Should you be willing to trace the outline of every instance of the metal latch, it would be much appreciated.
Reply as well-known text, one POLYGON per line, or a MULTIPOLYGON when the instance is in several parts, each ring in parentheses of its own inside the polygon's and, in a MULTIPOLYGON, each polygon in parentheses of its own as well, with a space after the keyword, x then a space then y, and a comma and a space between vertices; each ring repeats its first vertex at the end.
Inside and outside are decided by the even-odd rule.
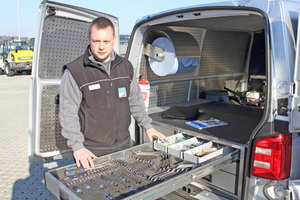
POLYGON ((277 99, 277 107, 278 115, 284 116, 288 116, 289 109, 288 106, 288 98, 283 98, 281 99, 277 99))
POLYGON ((165 57, 165 53, 164 50, 158 47, 154 46, 150 44, 146 44, 146 45, 143 50, 143 54, 144 54, 150 57, 159 61, 163 61, 165 57))

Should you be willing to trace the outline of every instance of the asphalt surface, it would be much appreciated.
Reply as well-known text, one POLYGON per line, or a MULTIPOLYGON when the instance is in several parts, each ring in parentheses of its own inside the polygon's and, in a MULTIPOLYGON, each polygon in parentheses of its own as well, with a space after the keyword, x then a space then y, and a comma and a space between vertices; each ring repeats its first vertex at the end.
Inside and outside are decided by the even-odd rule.
POLYGON ((0 156, 0 200, 21 199, 29 199, 27 200, 38 199, 46 200, 58 199, 45 187, 44 172, 63 166, 74 163, 73 158, 64 159, 47 162, 29 163, 28 160, 28 144, 29 122, 29 107, 30 85, 31 76, 24 73, 22 74, 17 74, 12 77, 7 77, 5 74, 0 76, 0 137, 1 135, 0 144, 1 149, 0 156))

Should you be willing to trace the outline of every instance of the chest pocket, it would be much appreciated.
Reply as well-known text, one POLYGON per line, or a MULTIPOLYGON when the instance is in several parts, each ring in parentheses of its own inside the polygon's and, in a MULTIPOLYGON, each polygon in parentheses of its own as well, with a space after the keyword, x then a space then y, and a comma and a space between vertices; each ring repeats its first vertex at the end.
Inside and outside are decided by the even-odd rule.
POLYGON ((82 88, 82 92, 83 96, 82 97, 82 101, 86 107, 95 109, 104 104, 105 104, 105 102, 109 103, 107 97, 109 95, 110 91, 109 92, 110 87, 109 86, 110 84, 105 81, 97 83, 95 83, 87 85, 82 88))

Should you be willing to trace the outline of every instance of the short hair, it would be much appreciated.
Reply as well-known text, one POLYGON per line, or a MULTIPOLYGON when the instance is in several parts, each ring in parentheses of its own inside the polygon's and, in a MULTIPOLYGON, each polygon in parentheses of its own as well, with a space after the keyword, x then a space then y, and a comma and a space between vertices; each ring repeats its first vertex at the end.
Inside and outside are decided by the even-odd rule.
POLYGON ((89 30, 89 37, 91 34, 92 27, 94 27, 98 30, 101 29, 105 29, 109 27, 111 27, 113 31, 113 36, 115 36, 115 29, 113 23, 108 19, 104 17, 99 17, 95 19, 90 23, 89 30))

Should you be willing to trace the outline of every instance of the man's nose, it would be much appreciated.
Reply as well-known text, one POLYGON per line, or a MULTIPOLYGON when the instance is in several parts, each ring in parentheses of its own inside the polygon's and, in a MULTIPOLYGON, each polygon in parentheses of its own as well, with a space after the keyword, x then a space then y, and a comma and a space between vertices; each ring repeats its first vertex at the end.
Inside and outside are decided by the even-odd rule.
POLYGON ((101 42, 100 41, 99 48, 101 50, 105 49, 104 48, 104 44, 101 42))

